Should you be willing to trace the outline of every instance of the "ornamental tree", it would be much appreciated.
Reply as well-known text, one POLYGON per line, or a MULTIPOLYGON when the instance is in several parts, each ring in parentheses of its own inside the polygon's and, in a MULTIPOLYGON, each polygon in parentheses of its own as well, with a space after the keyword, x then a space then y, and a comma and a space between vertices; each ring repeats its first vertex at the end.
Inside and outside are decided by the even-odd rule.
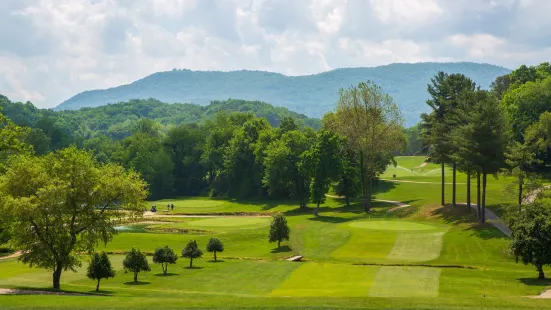
POLYGON ((214 255, 214 261, 217 261, 217 258, 216 253, 219 252, 223 252, 224 250, 224 246, 220 240, 216 238, 210 238, 210 239, 206 247, 206 249, 208 252, 212 252, 214 255))
POLYGON ((143 271, 149 271, 151 270, 146 257, 139 249, 132 248, 130 252, 127 253, 125 258, 123 262, 123 266, 126 273, 131 271, 134 275, 134 282, 138 282, 138 274, 143 271))
POLYGON ((164 276, 165 275, 167 274, 168 264, 175 264, 178 258, 174 251, 167 246, 163 247, 160 247, 155 250, 153 257, 153 262, 161 265, 163 272, 164 276))
POLYGON ((278 243, 278 247, 279 249, 281 241, 285 240, 289 240, 290 230, 288 226, 286 218, 280 214, 274 215, 270 226, 269 235, 269 243, 276 242, 278 243))
POLYGON ((92 256, 87 272, 87 277, 93 280, 97 280, 96 291, 99 291, 100 281, 102 279, 106 279, 115 277, 115 271, 112 267, 111 263, 108 256, 105 252, 99 253, 95 252, 92 256))
POLYGON ((190 259, 190 263, 189 267, 192 268, 192 264, 193 260, 194 259, 202 257, 202 252, 197 245, 196 241, 195 240, 191 240, 182 251, 182 257, 188 258, 190 259))

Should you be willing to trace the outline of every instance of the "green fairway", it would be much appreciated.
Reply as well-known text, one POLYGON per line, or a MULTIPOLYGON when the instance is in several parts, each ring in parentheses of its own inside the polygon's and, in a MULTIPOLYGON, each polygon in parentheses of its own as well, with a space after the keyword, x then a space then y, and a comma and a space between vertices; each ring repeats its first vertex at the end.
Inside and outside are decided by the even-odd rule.
MULTIPOLYGON (((551 307, 551 300, 528 299, 551 287, 551 282, 535 280, 536 272, 531 266, 516 264, 508 251, 509 239, 489 224, 477 225, 471 210, 461 207, 439 207, 439 170, 433 176, 429 169, 439 169, 435 164, 419 167, 425 160, 421 157, 398 157, 400 169, 405 175, 410 168, 408 179, 434 183, 415 183, 379 181, 375 198, 406 202, 412 206, 390 212, 392 204, 376 202, 372 211, 367 215, 356 201, 348 208, 341 199, 329 199, 320 206, 320 217, 312 215, 313 209, 299 209, 295 201, 239 201, 205 198, 186 198, 149 202, 157 207, 161 215, 141 223, 121 225, 117 236, 107 245, 98 244, 98 250, 108 251, 117 274, 115 278, 101 281, 102 296, 58 296, 40 295, 0 296, 0 308, 118 308, 122 309, 181 308, 187 307, 206 308, 290 309, 296 308, 445 309, 539 309, 551 307), (179 255, 189 240, 195 240, 204 253, 202 258, 194 260, 194 268, 188 269, 189 260, 182 258, 168 268, 169 276, 163 276, 160 268, 148 257, 153 271, 139 274, 139 284, 132 283, 132 275, 124 273, 122 266, 123 254, 133 246, 151 255, 157 247, 168 245, 179 255), (286 214, 291 231, 290 240, 282 242, 281 247, 267 241, 270 218, 249 216, 189 217, 170 217, 170 214, 236 214, 245 213, 264 214, 279 212, 286 214), (211 237, 221 239, 225 251, 217 254, 219 262, 213 262, 213 256, 204 248, 211 237), (303 262, 289 262, 284 259, 296 255, 304 255, 303 262), (175 204, 174 212, 163 210, 167 204, 175 204)), ((0 288, 49 289, 52 274, 45 269, 31 268, 14 259, 0 260, 0 288)), ((62 290, 79 293, 94 294, 95 282, 85 277, 86 260, 77 272, 65 271, 62 276, 62 290)), ((488 203, 501 203, 509 199, 503 192, 505 181, 489 179, 488 203)), ((465 196, 465 186, 458 187, 460 202, 465 196)), ((446 185, 448 198, 451 193, 451 185, 446 185)))
POLYGON ((376 230, 390 230, 399 231, 422 230, 429 230, 436 229, 436 227, 429 225, 419 223, 404 221, 380 221, 377 220, 373 221, 369 221, 355 222, 350 224, 350 226, 358 228, 362 228, 376 230))

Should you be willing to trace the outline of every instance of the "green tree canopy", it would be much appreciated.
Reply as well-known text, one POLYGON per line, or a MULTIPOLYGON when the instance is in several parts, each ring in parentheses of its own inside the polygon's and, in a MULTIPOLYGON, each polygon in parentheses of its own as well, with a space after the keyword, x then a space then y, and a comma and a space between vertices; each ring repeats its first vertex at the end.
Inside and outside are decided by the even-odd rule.
POLYGON ((126 172, 121 166, 113 164, 98 164, 91 153, 71 147, 42 157, 36 157, 28 155, 19 155, 12 160, 6 174, 0 178, 1 213, 10 214, 13 222, 10 228, 13 236, 12 243, 14 247, 22 250, 21 261, 28 264, 48 269, 53 271, 53 287, 59 290, 61 271, 69 269, 73 270, 81 264, 78 252, 92 252, 99 241, 107 244, 117 232, 114 227, 116 218, 140 216, 145 209, 146 185, 135 172, 126 172))
POLYGON ((140 272, 149 271, 151 270, 147 259, 145 255, 138 249, 132 248, 130 252, 127 253, 123 261, 123 265, 125 272, 133 272, 133 278, 134 282, 138 282, 138 275, 140 272))
POLYGON ((99 291, 100 281, 102 279, 106 279, 115 277, 115 271, 112 267, 110 260, 108 256, 105 252, 99 253, 96 252, 92 255, 90 263, 87 270, 87 277, 93 280, 97 280, 96 291, 99 291))
POLYGON ((509 225, 512 231, 510 248, 517 261, 521 261, 525 264, 531 264, 537 268, 539 280, 545 278, 543 267, 547 265, 551 265, 551 206, 536 203, 526 207, 516 216, 511 218, 509 225))
POLYGON ((193 260, 202 257, 203 253, 198 246, 196 241, 195 240, 191 240, 182 251, 182 257, 190 259, 190 263, 189 268, 192 268, 193 260))
POLYGON ((216 263, 217 259, 217 252, 223 252, 224 250, 224 246, 222 242, 217 238, 210 238, 208 243, 206 247, 206 249, 208 252, 212 252, 214 256, 214 260, 216 263))
POLYGON ((284 216, 280 214, 273 215, 272 221, 270 225, 269 236, 269 243, 277 242, 279 249, 281 241, 285 240, 289 240, 290 233, 290 229, 284 216))
POLYGON ((164 275, 168 274, 167 273, 169 263, 170 264, 175 264, 178 258, 178 257, 174 252, 172 249, 167 246, 163 246, 165 247, 160 247, 155 250, 153 257, 153 262, 161 265, 163 272, 164 275))

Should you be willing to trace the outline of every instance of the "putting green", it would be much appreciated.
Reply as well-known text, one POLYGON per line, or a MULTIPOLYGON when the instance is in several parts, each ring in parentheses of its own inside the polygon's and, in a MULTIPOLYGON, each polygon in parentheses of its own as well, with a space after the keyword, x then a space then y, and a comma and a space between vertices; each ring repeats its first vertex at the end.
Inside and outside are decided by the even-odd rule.
POLYGON ((438 268, 412 267, 395 267, 385 266, 380 268, 375 277, 369 292, 369 297, 437 297, 439 293, 439 281, 441 270, 438 268))
POLYGON ((434 260, 439 257, 442 247, 442 239, 444 232, 427 233, 423 232, 424 233, 400 233, 395 242, 394 246, 388 255, 387 258, 391 260, 398 261, 418 262, 434 260))
POLYGON ((413 222, 403 221, 393 221, 377 220, 372 221, 366 221, 354 222, 349 224, 351 227, 368 229, 375 230, 381 230, 404 231, 414 231, 433 230, 437 227, 430 225, 413 222))
POLYGON ((253 226, 255 227, 262 226, 267 226, 270 222, 270 218, 242 217, 220 217, 216 218, 211 218, 189 222, 189 226, 206 227, 243 227, 245 228, 253 226))

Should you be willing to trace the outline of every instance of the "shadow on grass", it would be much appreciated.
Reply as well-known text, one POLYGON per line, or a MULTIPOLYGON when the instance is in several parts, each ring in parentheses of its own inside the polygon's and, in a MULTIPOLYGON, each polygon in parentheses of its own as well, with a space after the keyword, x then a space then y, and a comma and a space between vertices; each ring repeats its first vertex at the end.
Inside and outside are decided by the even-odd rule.
POLYGON ((216 260, 210 260, 207 262, 214 263, 222 263, 225 261, 223 260, 217 259, 219 260, 214 261, 216 260))
POLYGON ((379 180, 375 180, 373 184, 373 195, 375 195, 387 192, 395 188, 398 184, 395 182, 379 180))
POLYGON ((169 276, 177 276, 180 274, 167 272, 166 274, 162 273, 155 274, 154 276, 164 277, 164 276, 168 277, 169 276))
POLYGON ((188 265, 188 267, 184 267, 184 269, 193 270, 198 269, 198 270, 200 269, 204 269, 204 267, 196 266, 189 267, 188 265))
POLYGON ((443 219, 448 224, 456 226, 465 226, 464 231, 469 231, 474 235, 483 239, 507 239, 507 237, 490 223, 479 223, 476 214, 476 210, 472 208, 468 209, 466 206, 460 205, 455 207, 447 203, 445 206, 441 206, 431 211, 431 215, 443 219))
POLYGON ((315 216, 311 218, 308 220, 321 222, 328 223, 343 223, 359 219, 361 217, 346 218, 333 216, 329 216, 319 215, 320 216, 315 216))
POLYGON ((278 248, 272 249, 270 253, 279 253, 290 252, 293 250, 287 245, 283 245, 285 246, 281 246, 278 248))
MULTIPOLYGON (((545 287, 551 285, 551 279, 538 279, 535 277, 533 278, 518 278, 517 280, 522 283, 526 285, 533 286, 540 286, 545 287)), ((535 272, 534 272, 535 274, 537 273, 535 272)))
POLYGON ((93 290, 88 292, 88 294, 97 295, 103 295, 107 296, 115 294, 116 292, 113 291, 103 290, 100 289, 99 291, 93 290))
POLYGON ((124 285, 137 286, 150 284, 150 282, 140 281, 135 282, 133 281, 129 281, 131 282, 127 282, 123 283, 124 285))

